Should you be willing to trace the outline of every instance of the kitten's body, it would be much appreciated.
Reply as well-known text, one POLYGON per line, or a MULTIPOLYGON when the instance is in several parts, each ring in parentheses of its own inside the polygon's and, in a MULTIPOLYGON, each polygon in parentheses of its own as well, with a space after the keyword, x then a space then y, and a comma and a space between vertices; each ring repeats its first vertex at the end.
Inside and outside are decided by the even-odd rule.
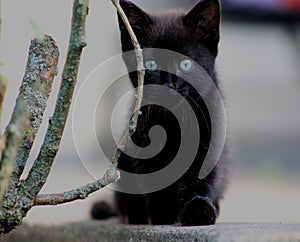
MULTIPOLYGON (((172 224, 178 222, 184 225, 206 225, 214 223, 219 213, 219 201, 223 196, 227 181, 228 167, 225 148, 218 164, 208 176, 202 180, 198 178, 199 172, 211 142, 211 131, 210 114, 201 96, 188 84, 181 77, 162 71, 156 72, 146 72, 145 84, 158 84, 170 87, 182 94, 192 107, 198 120, 201 133, 201 138, 196 157, 192 165, 178 180, 168 187, 156 192, 139 195, 127 194, 116 191, 116 203, 123 221, 133 224, 172 224)), ((187 56, 204 68, 218 87, 215 71, 215 60, 218 50, 220 13, 219 2, 215 0, 205 0, 197 5, 187 14, 177 11, 171 11, 159 16, 148 15, 136 6, 128 1, 122 0, 120 2, 137 36, 142 48, 158 48, 171 50, 187 56)), ((119 162, 119 168, 131 173, 144 174, 160 170, 171 162, 178 151, 181 135, 179 126, 174 115, 160 107, 153 105, 144 108, 138 122, 137 132, 131 137, 135 143, 142 147, 149 145, 149 129, 155 125, 159 125, 165 128, 168 137, 167 142, 161 153, 153 158, 145 160, 132 158, 122 153, 119 162)), ((123 53, 133 49, 130 38, 121 20, 119 18, 123 53)), ((133 84, 137 86, 137 75, 135 71, 129 75, 133 84)), ((128 66, 133 64, 125 60, 128 66)), ((147 53, 144 57, 147 61, 147 53)))

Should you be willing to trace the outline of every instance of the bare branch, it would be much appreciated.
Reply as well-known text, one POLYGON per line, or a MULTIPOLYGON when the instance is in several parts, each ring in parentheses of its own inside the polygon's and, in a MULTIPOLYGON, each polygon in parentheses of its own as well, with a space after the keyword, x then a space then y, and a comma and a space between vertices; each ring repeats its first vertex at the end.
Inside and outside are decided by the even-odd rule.
POLYGON ((61 193, 53 194, 38 195, 34 205, 55 205, 69 202, 80 199, 84 199, 90 194, 112 183, 117 181, 119 178, 119 173, 116 169, 117 163, 120 156, 130 136, 134 133, 137 126, 138 117, 140 113, 140 111, 143 95, 143 89, 145 72, 144 67, 142 50, 131 26, 128 19, 118 1, 112 0, 113 3, 124 22, 130 36, 131 36, 133 45, 134 45, 138 67, 137 65, 138 77, 138 81, 137 98, 135 106, 134 113, 132 117, 127 131, 123 137, 112 159, 112 167, 105 173, 104 177, 97 181, 86 185, 77 189, 70 191, 61 193))
POLYGON ((73 190, 61 193, 53 194, 44 194, 38 195, 35 202, 35 206, 44 205, 56 205, 74 201, 76 200, 83 199, 87 198, 90 194, 103 188, 114 182, 116 182, 120 177, 119 171, 117 171, 116 166, 112 165, 106 172, 104 176, 101 179, 94 182, 73 190))
POLYGON ((117 164, 121 154, 124 150, 127 142, 131 135, 135 132, 137 125, 138 119, 140 112, 143 96, 143 91, 145 71, 144 67, 143 54, 141 47, 133 30, 128 19, 121 6, 119 0, 111 0, 115 6, 119 14, 122 19, 129 34, 131 38, 134 48, 136 56, 137 63, 138 83, 135 106, 133 115, 130 121, 128 129, 121 140, 114 155, 112 159, 112 164, 117 164))
MULTIPOLYGON (((15 190, 7 192, 3 201, 0 211, 0 233, 7 233, 17 226, 21 224, 23 219, 34 204, 36 196, 46 181, 58 149, 69 110, 74 88, 75 87, 82 49, 86 45, 85 40, 85 22, 88 11, 88 0, 74 0, 72 23, 72 31, 70 39, 68 54, 62 78, 62 81, 53 118, 51 118, 44 142, 42 145, 39 155, 34 164, 25 182, 20 182, 19 186, 17 186, 15 190)), ((44 72, 45 76, 50 75, 51 72, 44 72)), ((47 89, 48 85, 44 85, 43 88, 47 89)), ((51 90, 44 90, 46 93, 51 90)), ((25 105, 23 109, 25 111, 25 105)), ((21 98, 17 100, 22 100, 21 98)))
POLYGON ((37 133, 42 122, 43 115, 46 108, 48 99, 52 88, 53 80, 57 72, 57 67, 59 55, 58 48, 54 40, 49 36, 43 36, 43 38, 37 39, 33 39, 30 46, 26 70, 19 93, 18 97, 23 99, 27 110, 30 123, 29 127, 27 128, 22 142, 19 148, 17 157, 10 182, 9 188, 10 192, 17 187, 21 175, 25 166, 37 133))
POLYGON ((5 192, 8 180, 13 170, 13 164, 16 158, 18 149, 24 134, 25 130, 28 125, 28 119, 25 106, 22 98, 19 98, 16 103, 16 105, 10 122, 6 129, 5 134, 6 146, 1 160, 0 167, 0 201, 2 201, 3 196, 5 192))
MULTIPOLYGON (((0 233, 7 232, 16 226, 20 224, 23 218, 34 202, 34 199, 27 195, 27 190, 19 190, 19 178, 22 172, 28 157, 37 132, 39 128, 46 105, 47 100, 51 89, 54 76, 56 73, 56 68, 58 56, 57 46, 52 38, 44 35, 43 38, 35 39, 31 42, 26 70, 17 100, 17 105, 19 102, 23 103, 23 112, 27 111, 29 118, 31 122, 25 130, 25 134, 23 138, 23 142, 17 146, 17 157, 13 158, 14 163, 12 175, 9 181, 8 187, 5 194, 0 212, 0 233)), ((6 143, 11 142, 11 138, 8 135, 6 143)), ((5 152, 7 152, 7 146, 5 152)))
POLYGON ((85 38, 86 34, 85 26, 88 13, 89 0, 74 0, 72 22, 72 27, 68 53, 62 77, 62 81, 53 117, 49 120, 49 126, 44 141, 37 159, 35 161, 25 182, 21 186, 28 191, 31 196, 35 198, 45 183, 49 174, 55 157, 58 151, 61 139, 68 115, 75 86, 77 79, 78 72, 82 51, 86 44, 85 38))

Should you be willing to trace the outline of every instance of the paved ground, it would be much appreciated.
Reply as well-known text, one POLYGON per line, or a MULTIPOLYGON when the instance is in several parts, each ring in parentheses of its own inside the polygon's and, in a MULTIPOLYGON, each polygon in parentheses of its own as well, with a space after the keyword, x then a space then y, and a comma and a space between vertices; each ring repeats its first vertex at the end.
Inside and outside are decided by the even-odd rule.
POLYGON ((265 224, 243 223, 220 223, 214 226, 196 227, 185 228, 174 226, 129 226, 119 225, 114 222, 107 222, 103 223, 90 221, 77 223, 69 224, 56 227, 37 227, 22 226, 10 234, 2 237, 0 241, 7 242, 13 241, 22 242, 38 242, 43 241, 52 242, 62 242, 103 241, 107 241, 111 242, 116 241, 156 241, 198 241, 221 242, 229 242, 233 241, 240 242, 300 242, 300 224, 265 224))

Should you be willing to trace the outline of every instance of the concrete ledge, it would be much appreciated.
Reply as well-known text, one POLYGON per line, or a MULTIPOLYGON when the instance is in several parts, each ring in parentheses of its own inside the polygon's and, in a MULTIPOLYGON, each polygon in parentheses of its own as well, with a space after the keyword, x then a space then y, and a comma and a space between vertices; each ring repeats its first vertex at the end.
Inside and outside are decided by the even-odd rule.
POLYGON ((104 222, 94 221, 86 221, 49 227, 39 226, 32 226, 24 225, 7 235, 1 237, 0 241, 37 242, 43 241, 52 242, 60 242, 113 241, 193 241, 226 242, 234 241, 241 242, 300 242, 300 224, 261 224, 239 223, 219 223, 215 226, 195 227, 159 226, 138 226, 120 225, 114 220, 104 222))

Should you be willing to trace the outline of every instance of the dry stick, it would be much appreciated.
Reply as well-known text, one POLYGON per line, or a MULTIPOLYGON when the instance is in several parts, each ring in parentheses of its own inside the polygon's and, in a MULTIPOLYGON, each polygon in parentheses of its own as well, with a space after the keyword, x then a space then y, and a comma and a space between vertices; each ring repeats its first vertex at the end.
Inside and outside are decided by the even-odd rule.
POLYGON ((138 75, 138 83, 137 98, 134 113, 130 121, 128 129, 122 139, 112 159, 112 165, 106 172, 103 178, 97 181, 84 186, 74 190, 66 192, 54 194, 42 194, 37 196, 35 203, 35 205, 55 205, 69 202, 77 200, 86 198, 90 194, 112 183, 117 181, 119 178, 119 173, 116 169, 117 163, 120 156, 125 147, 126 144, 131 135, 134 133, 137 126, 138 117, 140 113, 140 111, 143 95, 144 76, 145 74, 143 63, 143 59, 142 50, 134 33, 132 29, 128 19, 118 1, 112 1, 121 17, 132 39, 132 42, 134 46, 138 65, 137 67, 138 75))
POLYGON ((120 4, 119 0, 111 0, 115 6, 119 14, 122 19, 129 34, 131 38, 134 48, 136 56, 137 63, 138 83, 134 112, 129 124, 129 127, 125 134, 122 138, 112 159, 112 164, 117 164, 118 160, 119 160, 120 156, 124 150, 127 142, 131 135, 135 132, 137 125, 138 119, 140 112, 143 96, 144 79, 145 73, 143 57, 142 49, 132 28, 129 21, 120 4))
POLYGON ((27 161, 36 136, 42 122, 43 115, 46 108, 48 99, 52 89, 53 80, 57 72, 57 67, 59 55, 58 47, 53 39, 49 36, 44 35, 43 38, 35 39, 31 41, 26 69, 19 92, 18 98, 23 98, 27 110, 30 123, 29 127, 27 128, 22 142, 19 148, 12 175, 9 184, 8 190, 11 192, 18 186, 20 177, 21 176, 27 161))
MULTIPOLYGON (((2 204, 0 211, 0 233, 8 232, 21 223, 23 218, 34 203, 34 200, 27 191, 19 189, 19 177, 21 174, 25 164, 37 131, 40 125, 48 97, 51 89, 53 78, 56 73, 56 69, 58 54, 57 46, 53 40, 47 36, 43 36, 43 38, 39 38, 32 41, 31 43, 26 71, 20 90, 17 100, 17 106, 22 104, 22 108, 16 108, 14 114, 22 111, 23 112, 28 111, 29 117, 31 122, 25 130, 25 135, 22 141, 21 145, 16 145, 14 151, 8 151, 9 145, 12 140, 10 133, 10 128, 8 128, 6 141, 7 145, 5 152, 14 152, 14 158, 11 159, 17 163, 9 169, 15 168, 9 182, 2 204)), ((22 123, 20 122, 15 125, 15 128, 22 129, 22 123)), ((2 159, 2 163, 7 159, 4 155, 2 159)))
POLYGON ((50 172, 54 160, 58 151, 64 128, 66 123, 77 78, 80 61, 83 48, 86 46, 86 19, 88 14, 89 4, 89 0, 74 0, 72 22, 72 26, 68 52, 66 61, 62 77, 62 81, 56 104, 56 105, 53 117, 49 121, 49 126, 45 138, 38 156, 33 165, 26 180, 21 184, 21 188, 27 191, 32 198, 35 198, 45 183, 50 172))
POLYGON ((13 170, 13 164, 16 158, 17 154, 18 148, 23 138, 24 133, 29 121, 27 116, 26 109, 24 102, 20 97, 16 103, 12 117, 10 122, 6 129, 5 134, 5 138, 6 142, 5 147, 0 165, 0 200, 1 202, 4 195, 9 178, 13 170))
MULTIPOLYGON (((3 201, 2 207, 0 211, 0 234, 4 232, 8 232, 21 223, 23 218, 34 202, 34 199, 27 195, 26 191, 20 191, 18 186, 20 177, 27 160, 31 148, 35 138, 36 132, 38 131, 46 105, 48 97, 51 91, 53 79, 57 69, 56 69, 58 58, 58 49, 53 39, 47 35, 42 38, 35 39, 31 42, 26 70, 17 100, 17 103, 21 101, 24 102, 23 109, 27 111, 30 123, 25 130, 25 134, 22 141, 21 145, 17 146, 17 156, 14 160, 14 169, 10 178, 3 201)), ((10 136, 6 138, 10 141, 10 136)))
MULTIPOLYGON (((43 69, 45 63, 36 59, 40 58, 36 50, 32 52, 30 52, 30 59, 27 66, 28 79, 23 82, 10 123, 6 129, 5 135, 6 145, 3 155, 1 158, 0 185, 0 202, 1 206, 0 213, 0 234, 8 232, 21 223, 23 218, 34 202, 34 199, 29 197, 26 192, 15 189, 11 190, 6 188, 9 181, 10 176, 13 171, 14 165, 14 161, 16 160, 19 147, 24 135, 25 130, 27 131, 28 139, 35 138, 30 136, 30 132, 35 130, 39 125, 37 120, 41 119, 43 117, 35 117, 33 113, 38 112, 35 114, 43 116, 41 111, 40 113, 40 108, 45 105, 43 94, 50 92, 51 87, 52 77, 55 73, 56 69, 48 65, 49 70, 43 69), (29 127, 29 118, 27 115, 27 111, 28 109, 32 123, 29 127), (39 75, 35 75, 38 69, 40 72, 40 79, 34 79, 39 75), (6 194, 3 200, 3 195, 6 190, 6 194), (32 70, 35 66, 37 70, 32 70), (31 95, 37 97, 35 99, 31 95), (32 83, 29 82, 30 79, 32 83)), ((39 41, 50 42, 44 45, 50 47, 43 53, 48 56, 43 59, 47 63, 46 59, 55 62, 55 52, 51 49, 54 45, 49 40, 46 36, 44 40, 40 39, 39 41)), ((37 42, 35 48, 39 49, 37 42)), ((52 65, 56 65, 55 63, 51 63, 52 65)), ((2 82, 0 76, 0 83, 2 82)), ((26 162, 22 160, 19 162, 26 162)))

